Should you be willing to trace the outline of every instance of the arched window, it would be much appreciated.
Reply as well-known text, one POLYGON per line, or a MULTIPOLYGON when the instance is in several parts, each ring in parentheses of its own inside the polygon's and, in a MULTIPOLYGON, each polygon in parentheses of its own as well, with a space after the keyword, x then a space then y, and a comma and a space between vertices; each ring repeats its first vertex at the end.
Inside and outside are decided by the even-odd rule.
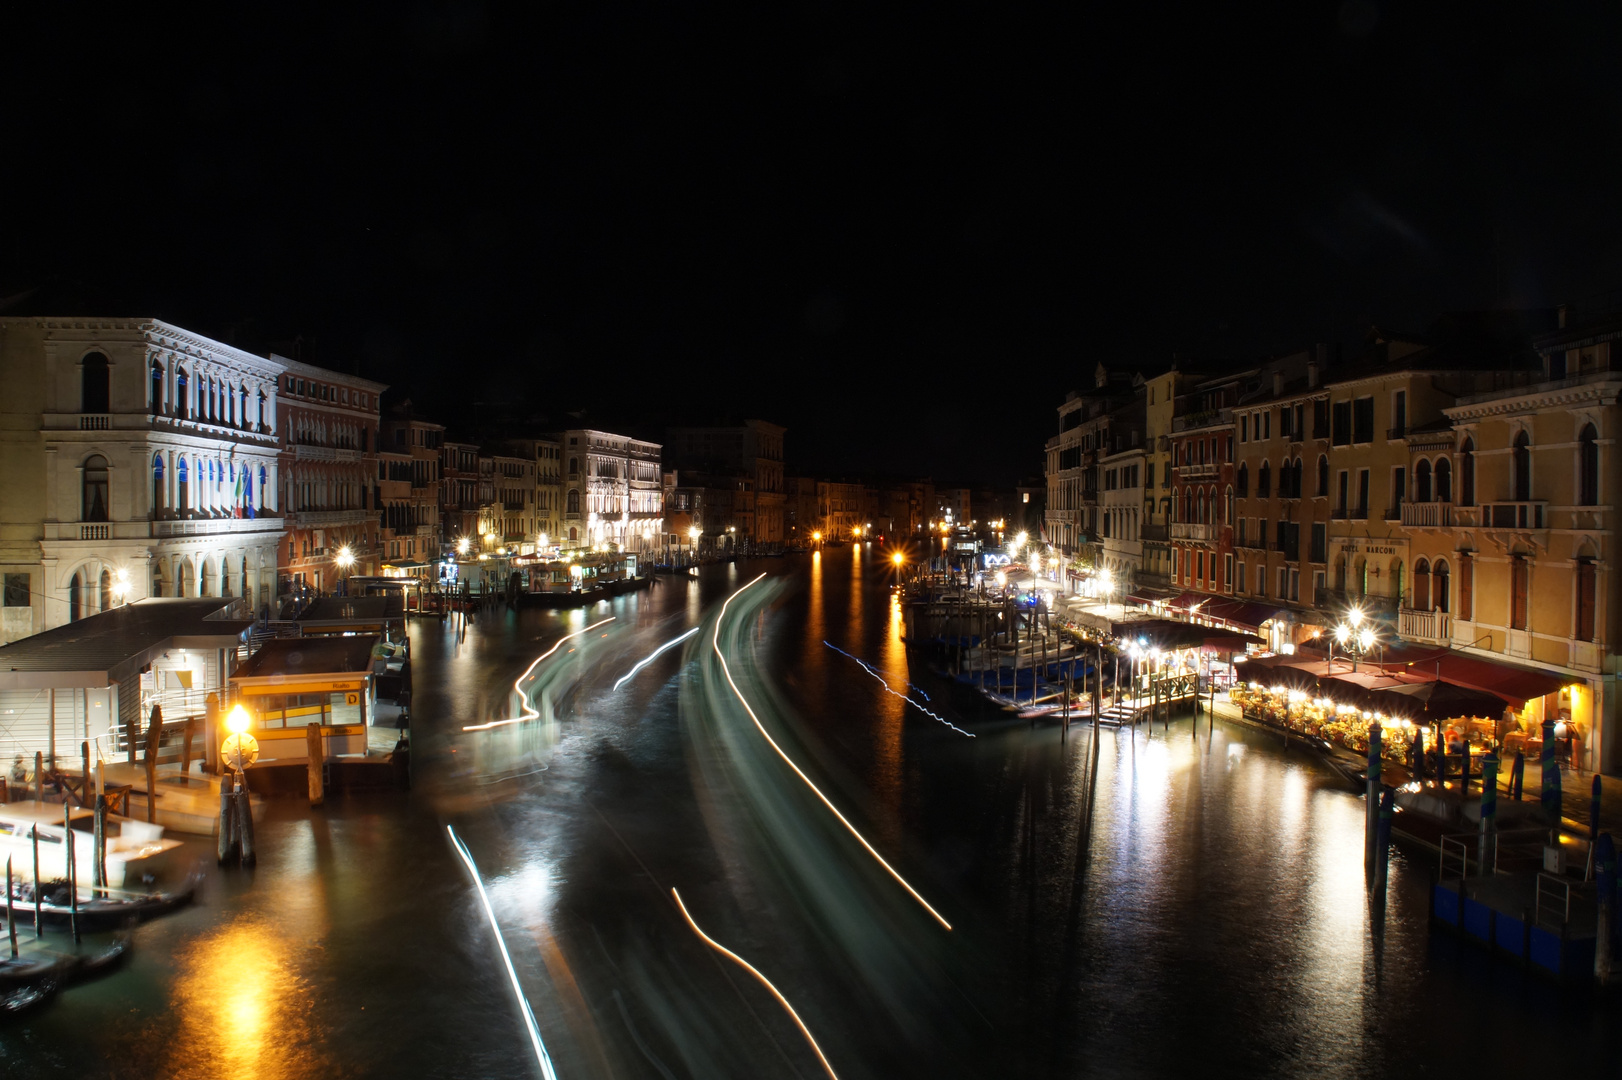
POLYGON ((1591 506, 1598 504, 1599 484, 1599 457, 1597 445, 1597 431, 1592 423, 1585 425, 1579 435, 1578 476, 1578 501, 1580 505, 1591 506))
POLYGON ((1531 497, 1530 439, 1526 431, 1517 432, 1512 448, 1513 500, 1519 502, 1529 501, 1531 497))
POLYGON ((153 476, 152 499, 152 510, 155 514, 164 508, 166 495, 164 480, 164 465, 161 453, 154 453, 152 465, 153 476))
POLYGON ((1460 553, 1458 613, 1462 620, 1469 621, 1473 619, 1473 559, 1468 552, 1460 553))
POLYGON ((189 392, 188 373, 184 367, 179 367, 176 373, 176 395, 175 406, 173 411, 176 416, 183 419, 189 418, 191 414, 189 392))
POLYGON ((1329 463, 1326 455, 1320 455, 1317 466, 1317 496, 1324 497, 1329 496, 1330 473, 1329 463))
POLYGON ((1359 557, 1354 565, 1353 584, 1358 596, 1366 596, 1368 591, 1367 574, 1367 562, 1365 558, 1359 557))
POLYGON ((1413 578, 1411 607, 1417 610, 1424 611, 1432 611, 1431 596, 1431 582, 1430 563, 1424 558, 1420 558, 1415 562, 1413 578))
POLYGON ((111 572, 105 568, 100 573, 99 582, 98 609, 104 612, 110 610, 112 597, 111 572))
POLYGON ((198 596, 203 597, 213 596, 213 573, 212 560, 205 556, 202 561, 200 586, 198 596))
POLYGON ((263 500, 265 493, 268 489, 266 485, 267 472, 265 467, 261 466, 259 470, 259 493, 260 503, 256 504, 250 499, 250 507, 256 507, 263 510, 263 500))
POLYGON ((1447 614, 1450 610, 1450 577, 1449 566, 1445 560, 1438 560, 1435 564, 1432 575, 1431 595, 1432 599, 1431 609, 1447 614))
POLYGON ((1292 497, 1300 498, 1302 494, 1304 471, 1303 460, 1298 456, 1294 461, 1292 468, 1292 497))
POLYGON ((1528 629, 1529 570, 1529 560, 1523 555, 1513 555, 1510 560, 1510 628, 1520 630, 1528 629))
POLYGON ((229 558, 222 558, 220 565, 220 597, 228 598, 232 596, 231 580, 229 558))
POLYGON ((1594 559, 1590 556, 1580 556, 1576 561, 1575 591, 1575 638, 1581 641, 1594 641, 1596 628, 1597 571, 1594 559))
POLYGON ((82 497, 81 520, 88 522, 108 522, 108 493, 109 477, 108 462, 101 455, 91 455, 84 463, 82 470, 82 497))
MULTIPOLYGON (((1432 501, 1432 468, 1429 460, 1421 458, 1416 464, 1414 470, 1414 501, 1424 503, 1432 501)), ((1416 589, 1417 585, 1418 569, 1416 563, 1416 589)))
POLYGON ((1459 501, 1461 506, 1475 506, 1475 469, 1473 440, 1467 437, 1460 448, 1460 497, 1459 501))
POLYGON ((71 578, 68 586, 69 614, 70 621, 78 621, 84 616, 83 608, 82 585, 80 575, 76 572, 71 578))
POLYGON ((177 459, 177 488, 176 509, 179 514, 184 515, 190 510, 189 493, 189 472, 187 460, 183 456, 177 459))
POLYGON ((1271 493, 1271 479, 1270 464, 1264 460, 1258 469, 1257 494, 1258 498, 1269 498, 1271 493))
POLYGON ((1445 457, 1439 457, 1436 461, 1434 471, 1434 484, 1436 501, 1446 503, 1452 501, 1451 466, 1449 459, 1445 457))
POLYGON ((109 367, 107 358, 98 351, 85 356, 81 362, 81 411, 88 413, 110 413, 109 367))
POLYGON ((162 410, 164 376, 162 367, 158 362, 154 361, 151 366, 150 377, 150 396, 149 411, 155 415, 160 414, 162 410))
POLYGON ((1238 470, 1236 478, 1237 494, 1240 498, 1248 497, 1249 479, 1248 463, 1241 463, 1238 470))
POLYGON ((156 597, 162 597, 164 594, 164 587, 163 570, 161 561, 154 561, 153 566, 151 586, 151 596, 156 597))
POLYGON ((183 597, 193 595, 194 583, 194 568, 189 558, 181 560, 178 568, 175 585, 175 597, 183 597))
POLYGON ((1231 486, 1227 488, 1224 509, 1224 523, 1231 527, 1234 523, 1234 490, 1231 486))

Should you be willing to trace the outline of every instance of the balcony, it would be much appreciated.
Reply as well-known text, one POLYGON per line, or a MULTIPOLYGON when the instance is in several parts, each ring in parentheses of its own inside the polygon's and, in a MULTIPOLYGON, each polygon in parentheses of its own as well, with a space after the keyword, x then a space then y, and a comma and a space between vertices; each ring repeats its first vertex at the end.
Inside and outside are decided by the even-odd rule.
POLYGON ((1207 523, 1175 522, 1170 525, 1171 536, 1172 540, 1184 540, 1198 542, 1212 542, 1216 540, 1219 526, 1207 523))
POLYGON ((295 460, 323 462, 359 462, 365 457, 362 451, 356 449, 331 447, 302 443, 293 446, 295 460))
POLYGON ((1538 530, 1547 528, 1545 514, 1546 502, 1541 501, 1491 503, 1482 505, 1480 521, 1483 527, 1495 529, 1538 530))
POLYGON ((1220 409, 1199 411, 1173 418, 1172 429, 1174 433, 1184 432, 1213 427, 1232 425, 1233 421, 1233 411, 1230 407, 1220 409))
POLYGON ((1450 528, 1453 523, 1452 505, 1450 503, 1436 502, 1405 503, 1401 507, 1401 522, 1403 526, 1413 528, 1450 528))
POLYGON ((1437 643, 1445 643, 1451 640, 1451 616, 1447 612, 1418 610, 1404 607, 1399 610, 1398 627, 1398 634, 1406 639, 1437 643))
POLYGON ((293 514, 293 527, 298 528, 324 528, 358 524, 370 519, 372 512, 361 508, 356 509, 313 511, 299 511, 293 514))
POLYGON ((1221 467, 1220 463, 1211 462, 1176 466, 1179 480, 1194 480, 1213 479, 1217 477, 1221 467))
POLYGON ((111 430, 111 414, 80 414, 79 419, 79 430, 85 431, 96 430, 111 430))
POLYGON ((259 517, 254 519, 242 518, 212 518, 165 520, 138 523, 145 529, 149 525, 152 538, 196 536, 228 535, 265 532, 282 533, 284 524, 280 517, 259 517))
POLYGON ((1145 541, 1153 541, 1163 542, 1169 540, 1169 526, 1162 524, 1158 525, 1150 524, 1141 526, 1141 538, 1145 541))
POLYGON ((79 540, 107 540, 111 536, 111 524, 80 524, 79 529, 79 540))

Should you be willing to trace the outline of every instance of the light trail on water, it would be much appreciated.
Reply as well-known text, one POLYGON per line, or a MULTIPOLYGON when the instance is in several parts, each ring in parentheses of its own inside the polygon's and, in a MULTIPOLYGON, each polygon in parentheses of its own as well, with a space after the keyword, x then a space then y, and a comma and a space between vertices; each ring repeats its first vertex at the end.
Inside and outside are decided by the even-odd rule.
POLYGON ((686 908, 677 890, 672 888, 672 893, 684 918, 693 931, 707 944, 742 967, 768 989, 793 1020, 819 1059, 832 1080, 838 1080, 837 1075, 815 1039, 796 1011, 780 991, 757 969, 741 957, 713 939, 701 929, 686 908))
POLYGON ((776 753, 800 778, 850 833, 891 876, 898 883, 948 931, 952 930, 952 925, 918 893, 878 852, 768 733, 734 681, 725 657, 718 645, 719 631, 729 605, 740 594, 764 578, 766 574, 762 573, 736 591, 723 603, 712 637, 712 647, 721 664, 727 682, 759 731, 776 753))
MULTIPOLYGON (((824 640, 823 644, 834 651, 846 656, 856 662, 871 676, 881 683, 885 691, 900 698, 921 712, 950 729, 969 738, 976 738, 975 734, 962 729, 915 701, 911 697, 894 690, 883 677, 878 674, 870 664, 824 640)), ((909 688, 917 689, 908 682, 909 688)))
POLYGON ((661 646, 657 650, 634 666, 629 672, 615 683, 613 689, 618 690, 622 684, 630 679, 664 652, 698 633, 701 628, 695 627, 685 633, 661 646))
POLYGON ((530 1039, 543 1075, 548 1080, 557 1080, 557 1076, 544 1045, 532 1009, 523 993, 513 964, 480 874, 471 854, 452 826, 447 825, 447 831, 453 845, 472 876, 500 951, 516 997, 519 1003, 530 1039))
POLYGON ((567 641, 615 620, 613 616, 562 637, 548 650, 536 658, 514 682, 514 690, 518 693, 522 710, 518 716, 475 725, 464 725, 462 730, 466 732, 487 730, 540 717, 540 713, 530 707, 527 696, 519 685, 528 678, 538 664, 552 655, 567 641))

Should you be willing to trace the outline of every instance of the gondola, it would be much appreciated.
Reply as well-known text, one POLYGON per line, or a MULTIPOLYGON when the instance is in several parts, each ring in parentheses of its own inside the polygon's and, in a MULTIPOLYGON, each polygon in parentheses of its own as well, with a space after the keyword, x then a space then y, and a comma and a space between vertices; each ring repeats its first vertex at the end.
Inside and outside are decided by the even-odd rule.
MULTIPOLYGON (((114 896, 80 899, 77 916, 79 931, 86 932, 113 929, 165 915, 190 903, 194 898, 199 879, 195 875, 178 891, 142 894, 124 893, 114 896)), ((49 929, 64 930, 70 927, 73 916, 69 903, 68 886, 64 879, 42 885, 40 912, 42 923, 49 929)), ((14 886, 13 901, 16 918, 19 924, 31 923, 34 905, 31 884, 21 883, 14 886)))

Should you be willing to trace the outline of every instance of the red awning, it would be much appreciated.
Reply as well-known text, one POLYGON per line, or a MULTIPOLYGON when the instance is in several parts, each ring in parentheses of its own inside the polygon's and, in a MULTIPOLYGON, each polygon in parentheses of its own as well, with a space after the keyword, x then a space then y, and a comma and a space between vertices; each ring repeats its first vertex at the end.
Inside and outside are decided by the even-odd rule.
MULTIPOLYGON (((1552 693, 1578 680, 1551 672, 1467 655, 1450 650, 1433 662, 1433 671, 1439 670, 1440 678, 1458 685, 1489 692, 1504 698, 1517 710, 1523 709, 1527 701, 1552 693)), ((1420 669, 1424 662, 1417 662, 1412 670, 1420 669)))

